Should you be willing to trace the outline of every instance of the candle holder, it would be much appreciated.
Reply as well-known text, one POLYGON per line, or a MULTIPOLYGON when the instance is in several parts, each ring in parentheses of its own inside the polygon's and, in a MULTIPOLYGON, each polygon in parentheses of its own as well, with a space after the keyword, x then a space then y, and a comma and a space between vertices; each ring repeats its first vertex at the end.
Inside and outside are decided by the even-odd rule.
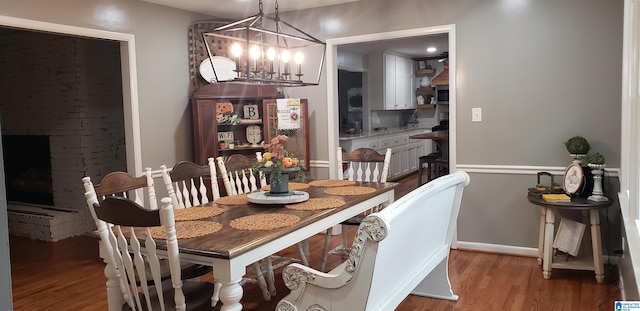
POLYGON ((605 166, 605 164, 596 164, 588 163, 588 168, 589 166, 592 170, 594 184, 593 182, 593 188, 592 195, 587 198, 587 200, 595 202, 605 202, 609 200, 604 195, 602 184, 603 175, 605 166))

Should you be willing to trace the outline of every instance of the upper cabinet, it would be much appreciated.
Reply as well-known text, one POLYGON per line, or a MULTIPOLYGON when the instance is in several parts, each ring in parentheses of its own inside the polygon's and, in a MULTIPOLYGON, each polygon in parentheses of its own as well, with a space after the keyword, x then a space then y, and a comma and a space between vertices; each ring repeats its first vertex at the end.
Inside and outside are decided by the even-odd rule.
POLYGON ((369 55, 369 101, 371 110, 390 110, 413 109, 417 106, 414 93, 414 63, 411 59, 395 55, 383 53, 374 53, 369 55))
POLYGON ((200 88, 194 95, 192 99, 192 105, 194 140, 193 146, 195 162, 202 165, 206 164, 208 157, 227 156, 238 153, 252 156, 258 151, 265 152, 261 142, 266 140, 265 135, 265 111, 263 107, 264 101, 268 99, 275 99, 284 97, 272 86, 265 86, 234 84, 210 84, 200 88))

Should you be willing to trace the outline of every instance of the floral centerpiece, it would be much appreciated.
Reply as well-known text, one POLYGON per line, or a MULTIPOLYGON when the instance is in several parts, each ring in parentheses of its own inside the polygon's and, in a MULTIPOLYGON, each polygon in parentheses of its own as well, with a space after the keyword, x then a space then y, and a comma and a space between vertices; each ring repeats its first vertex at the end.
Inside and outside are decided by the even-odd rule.
POLYGON ((222 125, 236 125, 240 123, 241 119, 239 115, 232 111, 228 111, 230 112, 225 112, 218 116, 218 123, 222 125))
POLYGON ((254 174, 260 171, 266 173, 270 174, 270 193, 288 193, 288 187, 289 173, 296 172, 296 178, 303 180, 306 178, 302 164, 299 160, 288 153, 283 144, 284 142, 288 141, 289 137, 285 135, 278 135, 270 141, 270 144, 264 146, 270 151, 265 153, 264 153, 261 160, 252 166, 252 171, 254 174))

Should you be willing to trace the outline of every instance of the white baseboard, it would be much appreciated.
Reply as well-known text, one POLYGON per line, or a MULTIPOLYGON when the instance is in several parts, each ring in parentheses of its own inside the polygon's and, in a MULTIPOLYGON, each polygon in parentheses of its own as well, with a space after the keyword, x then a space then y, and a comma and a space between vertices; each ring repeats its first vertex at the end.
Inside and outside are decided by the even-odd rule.
POLYGON ((538 248, 531 248, 515 246, 492 244, 474 242, 458 241, 457 244, 457 248, 463 250, 480 251, 485 252, 505 254, 511 255, 531 257, 538 257, 538 248))
MULTIPOLYGON (((538 248, 533 248, 514 246, 493 244, 473 242, 457 241, 457 249, 473 251, 478 251, 491 253, 495 253, 518 256, 534 257, 538 256, 538 248)), ((610 256, 603 254, 602 259, 604 263, 609 263, 613 265, 617 265, 619 260, 618 256, 610 256)))

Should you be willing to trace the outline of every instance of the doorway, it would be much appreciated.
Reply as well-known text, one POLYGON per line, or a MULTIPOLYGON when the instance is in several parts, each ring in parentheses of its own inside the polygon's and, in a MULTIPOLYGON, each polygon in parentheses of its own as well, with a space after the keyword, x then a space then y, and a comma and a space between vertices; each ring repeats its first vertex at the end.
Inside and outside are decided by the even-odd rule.
POLYGON ((362 129, 363 119, 363 83, 362 72, 355 72, 339 69, 338 72, 338 86, 340 130, 341 133, 345 133, 350 129, 354 129, 354 133, 362 129))
MULTIPOLYGON (((122 80, 122 89, 127 167, 130 172, 142 172, 142 166, 139 124, 137 79, 135 57, 135 41, 133 35, 99 30, 23 19, 4 16, 0 16, 0 27, 4 27, 83 37, 110 40, 119 42, 121 62, 122 80)), ((4 173, 4 166, 0 160, 0 199, 0 225, 0 241, 0 245, 9 246, 9 241, 7 222, 7 212, 4 173)), ((0 256, 0 288, 11 289, 11 273, 9 252, 3 252, 0 256)), ((2 290, 0 294, 0 301, 12 301, 11 290, 2 290)))
MULTIPOLYGON (((450 90, 449 107, 449 115, 450 166, 454 172, 456 163, 456 121, 456 78, 455 80, 456 64, 455 25, 445 25, 441 26, 429 27, 387 32, 331 39, 327 40, 327 99, 328 123, 329 121, 328 134, 328 144, 329 150, 336 150, 339 145, 339 126, 341 121, 339 117, 340 106, 339 105, 338 82, 338 62, 337 51, 339 46, 348 44, 372 42, 404 38, 417 38, 437 34, 447 34, 448 38, 449 66, 449 72, 454 73, 449 75, 449 86, 450 90)), ((333 152, 329 152, 329 167, 337 167, 337 155, 333 152)), ((330 178, 338 178, 336 170, 329 170, 330 178)), ((363 119, 368 119, 365 115, 363 119)))

